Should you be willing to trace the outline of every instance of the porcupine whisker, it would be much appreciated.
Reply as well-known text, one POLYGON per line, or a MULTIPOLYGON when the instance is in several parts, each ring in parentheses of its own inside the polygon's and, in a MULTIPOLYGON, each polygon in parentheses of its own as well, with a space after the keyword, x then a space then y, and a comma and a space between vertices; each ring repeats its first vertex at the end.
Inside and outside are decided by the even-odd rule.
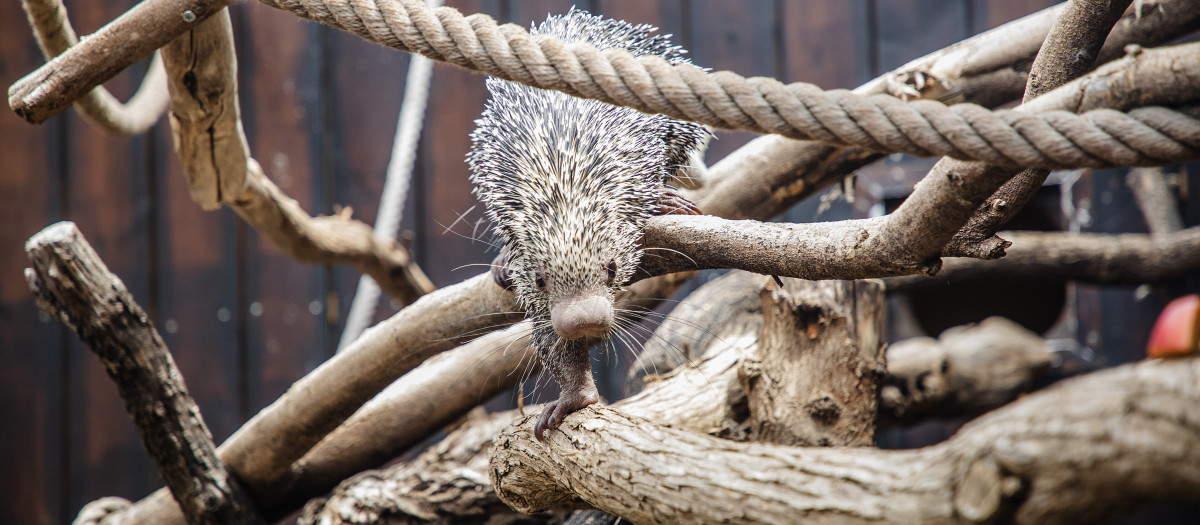
POLYGON ((663 251, 675 253, 685 258, 691 264, 695 266, 697 265, 696 261, 693 258, 682 252, 674 249, 662 247, 649 247, 647 248, 643 248, 643 252, 645 256, 662 257, 658 255, 650 253, 652 251, 663 251))
MULTIPOLYGON (((471 207, 459 214, 451 224, 447 226, 444 226, 444 231, 441 233, 444 235, 457 225, 458 223, 463 221, 467 214, 471 213, 477 206, 473 205, 471 207)), ((474 235, 474 228, 473 233, 474 235)))
POLYGON ((491 263, 467 263, 451 269, 452 273, 464 269, 474 267, 482 267, 487 268, 490 270, 495 268, 502 267, 491 263))
MULTIPOLYGON (((647 312, 653 316, 658 316, 665 320, 672 320, 703 332, 718 342, 738 352, 739 358, 745 358, 742 354, 741 349, 705 327, 696 323, 676 317, 656 312, 647 312)), ((696 365, 689 356, 668 340, 660 335, 656 335, 656 330, 652 330, 637 323, 633 328, 647 332, 652 338, 657 337, 672 350, 677 351, 692 366, 696 365)), ((681 335, 683 334, 671 326, 664 323, 657 326, 660 329, 666 330, 676 335, 681 335)))
POLYGON ((665 322, 659 324, 659 328, 667 330, 676 335, 683 335, 681 332, 666 324, 665 321, 670 320, 688 327, 698 330, 711 337, 716 341, 727 346, 735 351, 739 353, 739 357, 746 357, 741 354, 741 349, 706 327, 695 322, 679 317, 657 312, 650 312, 646 313, 653 318, 660 318, 665 322))
MULTIPOLYGON (((681 368, 686 368, 699 373, 709 387, 715 392, 717 387, 712 384, 711 380, 702 370, 699 363, 696 362, 678 347, 662 336, 649 331, 645 327, 637 326, 633 329, 647 330, 651 339, 658 338, 668 348, 684 358, 686 364, 681 367, 676 367, 674 370, 681 368)), ((657 365, 653 365, 656 376, 661 373, 657 370, 657 365)))

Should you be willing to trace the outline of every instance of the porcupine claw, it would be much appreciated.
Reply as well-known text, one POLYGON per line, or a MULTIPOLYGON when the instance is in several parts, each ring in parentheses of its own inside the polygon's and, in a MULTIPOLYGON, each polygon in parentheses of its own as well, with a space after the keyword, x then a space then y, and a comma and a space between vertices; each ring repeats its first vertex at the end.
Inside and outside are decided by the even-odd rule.
POLYGON ((543 435, 546 430, 557 428, 566 416, 587 406, 599 401, 598 393, 593 385, 590 392, 568 392, 564 391, 556 401, 547 404, 534 428, 534 436, 539 442, 543 441, 543 435))
POLYGON ((703 213, 697 205, 671 189, 665 189, 660 197, 659 204, 658 215, 665 215, 674 214, 685 215, 702 215, 703 213))

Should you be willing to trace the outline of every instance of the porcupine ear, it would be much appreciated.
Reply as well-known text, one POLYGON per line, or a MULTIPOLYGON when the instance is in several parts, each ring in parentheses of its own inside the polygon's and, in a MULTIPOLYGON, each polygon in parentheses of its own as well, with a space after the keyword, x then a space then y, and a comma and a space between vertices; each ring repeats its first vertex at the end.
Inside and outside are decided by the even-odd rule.
POLYGON ((511 290, 514 286, 509 269, 509 248, 505 246, 491 264, 491 275, 496 284, 507 290, 511 290))

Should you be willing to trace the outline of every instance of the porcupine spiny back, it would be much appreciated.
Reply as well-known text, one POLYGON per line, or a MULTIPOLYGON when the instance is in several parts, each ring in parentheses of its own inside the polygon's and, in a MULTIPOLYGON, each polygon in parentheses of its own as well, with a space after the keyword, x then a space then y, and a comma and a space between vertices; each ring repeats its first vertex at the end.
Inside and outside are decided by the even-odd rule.
MULTIPOLYGON (((472 136, 472 149, 468 156, 475 194, 485 206, 486 214, 505 247, 504 265, 519 302, 535 323, 533 339, 543 364, 563 387, 564 397, 577 385, 563 384, 586 381, 594 396, 585 342, 575 340, 551 312, 576 311, 562 306, 578 300, 607 306, 608 321, 592 323, 599 327, 581 332, 588 336, 606 336, 612 321, 612 302, 616 290, 632 277, 642 255, 638 243, 647 220, 658 211, 668 178, 685 167, 689 156, 708 134, 703 126, 489 77, 486 83, 492 96, 472 136), (587 379, 564 377, 566 368, 586 367, 587 379)), ((658 55, 674 64, 687 62, 680 47, 671 45, 666 36, 652 36, 655 27, 607 19, 574 8, 567 15, 553 16, 529 32, 553 36, 568 42, 583 42, 601 49, 624 48, 634 55, 658 55)))

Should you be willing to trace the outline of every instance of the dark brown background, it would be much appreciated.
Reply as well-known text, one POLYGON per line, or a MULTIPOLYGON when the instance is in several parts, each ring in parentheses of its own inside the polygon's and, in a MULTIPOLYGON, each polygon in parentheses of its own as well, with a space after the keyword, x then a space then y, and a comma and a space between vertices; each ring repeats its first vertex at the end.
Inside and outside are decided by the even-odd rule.
MULTIPOLYGON (((137 499, 159 484, 113 387, 95 358, 68 332, 36 311, 22 277, 24 240, 55 220, 73 220, 155 320, 218 442, 333 352, 357 277, 349 269, 306 266, 287 259, 227 210, 204 213, 190 199, 164 123, 147 135, 130 139, 107 137, 68 112, 41 126, 28 125, 8 111, 0 111, 0 523, 68 523, 84 503, 109 494, 137 499)), ((250 1, 231 7, 238 50, 243 117, 252 152, 276 183, 312 213, 333 213, 335 205, 352 206, 356 217, 373 222, 401 99, 408 56, 250 1)), ((550 1, 450 0, 463 13, 485 12, 503 22, 529 23, 574 5, 606 15, 659 26, 687 48, 700 66, 848 89, 906 61, 1054 3, 1048 0, 773 0, 550 1)), ((416 259, 440 287, 480 272, 464 265, 491 260, 484 243, 471 240, 478 210, 456 220, 476 204, 469 192, 464 155, 484 100, 483 77, 440 64, 435 69, 430 102, 403 227, 413 232, 416 259)), ((1158 287, 1139 303, 1132 289, 1082 290, 1079 336, 1115 362, 1136 358, 1151 321, 1166 295, 1158 287)), ((1145 231, 1117 172, 1086 177, 1075 186, 1076 199, 1097 219, 1083 229, 1097 231, 1145 231)), ((0 5, 0 84, 8 86, 42 62, 16 0, 0 5)), ((80 34, 90 33, 134 4, 127 0, 68 2, 71 18, 80 34)), ((865 180, 913 179, 930 161, 895 159, 867 170, 865 180)), ((752 137, 746 133, 721 133, 708 155, 714 162, 752 137)), ((817 217, 814 201, 788 213, 791 220, 837 219, 850 213, 844 204, 817 217)), ((107 84, 123 100, 137 86, 128 72, 107 84)))

